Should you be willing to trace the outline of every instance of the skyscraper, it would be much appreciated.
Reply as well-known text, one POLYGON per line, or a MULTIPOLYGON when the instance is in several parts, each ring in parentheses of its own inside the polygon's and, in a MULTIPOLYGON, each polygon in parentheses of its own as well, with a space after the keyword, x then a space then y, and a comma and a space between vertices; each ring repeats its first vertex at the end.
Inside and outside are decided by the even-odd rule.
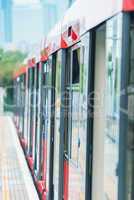
POLYGON ((0 0, 0 46, 4 41, 4 19, 2 5, 2 0, 0 0))
POLYGON ((11 42, 12 40, 12 0, 0 0, 0 21, 1 19, 0 23, 1 21, 0 26, 0 43, 3 42, 1 43, 7 42, 11 42))

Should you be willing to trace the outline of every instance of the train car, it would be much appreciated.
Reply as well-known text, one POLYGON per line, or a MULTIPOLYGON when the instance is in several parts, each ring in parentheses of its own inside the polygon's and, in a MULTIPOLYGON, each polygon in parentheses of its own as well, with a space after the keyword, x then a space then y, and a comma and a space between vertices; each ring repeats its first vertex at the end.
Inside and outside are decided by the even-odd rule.
MULTIPOLYGON (((78 0, 74 4, 67 12, 64 17, 55 27, 50 33, 47 38, 41 56, 40 61, 35 62, 33 66, 28 68, 28 73, 26 82, 27 87, 26 102, 27 100, 26 116, 24 121, 24 134, 26 137, 27 145, 26 149, 27 155, 32 171, 40 195, 43 200, 98 200, 102 199, 117 200, 134 200, 133 184, 134 184, 133 172, 134 165, 133 161, 134 137, 133 129, 134 125, 134 108, 133 98, 134 96, 133 87, 134 79, 133 72, 134 28, 134 0, 103 0, 99 2, 95 0, 91 2, 88 0, 78 0), (35 105, 30 109, 30 104, 35 105)), ((20 105, 20 101, 18 101, 17 105, 20 105)), ((18 113, 16 119, 18 120, 18 113)))

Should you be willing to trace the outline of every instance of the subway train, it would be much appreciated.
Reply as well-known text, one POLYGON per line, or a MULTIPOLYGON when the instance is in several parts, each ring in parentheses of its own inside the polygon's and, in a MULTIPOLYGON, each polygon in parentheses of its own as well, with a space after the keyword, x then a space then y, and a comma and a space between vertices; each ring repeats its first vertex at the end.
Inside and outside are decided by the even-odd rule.
POLYGON ((19 138, 40 197, 43 200, 134 200, 134 74, 134 0, 104 0, 100 1, 78 0, 72 6, 65 14, 61 21, 53 28, 45 39, 39 53, 31 57, 26 64, 14 73, 14 120, 18 133, 19 138))

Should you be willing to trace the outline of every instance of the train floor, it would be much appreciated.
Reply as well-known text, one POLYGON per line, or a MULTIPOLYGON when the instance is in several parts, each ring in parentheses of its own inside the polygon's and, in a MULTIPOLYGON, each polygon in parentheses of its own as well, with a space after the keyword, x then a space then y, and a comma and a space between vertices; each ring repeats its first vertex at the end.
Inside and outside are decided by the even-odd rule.
POLYGON ((16 130, 13 123, 11 118, 7 116, 0 116, 0 200, 37 200, 39 199, 28 167, 21 147, 17 136, 16 130))

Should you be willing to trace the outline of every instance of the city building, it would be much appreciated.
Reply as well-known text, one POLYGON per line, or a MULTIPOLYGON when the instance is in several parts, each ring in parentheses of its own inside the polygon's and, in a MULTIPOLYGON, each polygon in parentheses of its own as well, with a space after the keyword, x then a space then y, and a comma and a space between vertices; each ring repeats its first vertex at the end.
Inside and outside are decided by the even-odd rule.
POLYGON ((2 1, 0 0, 0 46, 4 41, 4 19, 2 5, 2 1))
POLYGON ((8 43, 12 41, 12 0, 0 0, 0 23, 1 21, 0 28, 0 44, 4 43, 8 43))

